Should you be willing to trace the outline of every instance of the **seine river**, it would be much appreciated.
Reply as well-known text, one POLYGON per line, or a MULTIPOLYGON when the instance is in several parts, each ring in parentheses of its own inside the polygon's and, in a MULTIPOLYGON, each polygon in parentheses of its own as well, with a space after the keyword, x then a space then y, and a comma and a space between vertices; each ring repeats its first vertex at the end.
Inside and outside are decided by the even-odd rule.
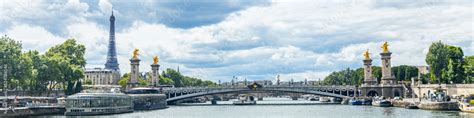
POLYGON ((231 105, 231 101, 219 101, 217 105, 210 105, 210 103, 202 104, 190 104, 183 106, 169 106, 169 108, 165 109, 149 111, 140 111, 132 113, 111 115, 70 117, 62 116, 58 115, 54 116, 35 116, 29 118, 252 118, 256 117, 261 118, 319 118, 323 117, 338 118, 398 118, 458 118, 474 118, 474 113, 466 113, 455 111, 439 111, 415 109, 409 109, 393 107, 386 108, 367 106, 357 106, 333 104, 317 104, 320 102, 301 100, 293 101, 288 98, 264 98, 264 101, 256 101, 260 105, 246 106, 237 106, 231 105), (281 105, 283 104, 289 104, 287 105, 281 105))

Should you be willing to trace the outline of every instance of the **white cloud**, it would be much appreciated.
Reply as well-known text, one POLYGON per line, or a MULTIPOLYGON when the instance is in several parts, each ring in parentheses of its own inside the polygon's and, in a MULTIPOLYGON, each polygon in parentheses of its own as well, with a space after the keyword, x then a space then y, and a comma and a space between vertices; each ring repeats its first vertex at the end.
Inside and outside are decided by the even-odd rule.
POLYGON ((15 27, 2 34, 6 34, 9 37, 22 42, 23 50, 23 51, 32 50, 37 50, 41 52, 43 52, 47 50, 50 46, 58 44, 63 40, 63 37, 59 37, 47 31, 43 28, 38 26, 19 25, 15 27))
MULTIPOLYGON (((456 45, 462 47, 466 55, 474 55, 473 11, 473 5, 466 1, 462 1, 458 3, 439 1, 423 1, 414 3, 365 0, 356 0, 352 1, 274 1, 270 6, 257 6, 232 13, 219 23, 187 29, 171 28, 163 24, 146 22, 141 20, 133 21, 131 26, 116 32, 118 59, 122 73, 129 71, 129 60, 131 52, 134 48, 140 49, 141 71, 149 71, 152 58, 155 54, 160 56, 161 69, 179 67, 184 74, 206 79, 228 81, 234 76, 239 76, 251 79, 273 79, 279 73, 285 81, 293 78, 299 81, 305 78, 312 80, 323 78, 331 72, 349 67, 357 68, 362 66, 362 53, 365 49, 369 49, 375 65, 380 65, 379 57, 380 45, 385 41, 389 41, 393 65, 425 65, 424 58, 431 43, 440 40, 451 45, 456 45)), ((59 36, 46 30, 47 26, 33 25, 25 25, 20 21, 3 33, 23 42, 25 48, 42 50, 66 38, 76 38, 81 43, 86 44, 87 52, 88 66, 102 66, 105 61, 106 51, 108 40, 108 27, 102 27, 92 20, 82 18, 92 14, 98 15, 97 11, 87 12, 88 6, 76 1, 71 1, 66 4, 50 5, 49 9, 73 9, 64 11, 74 11, 78 16, 59 20, 66 23, 65 36, 59 36), (46 41, 40 41, 35 39, 49 39, 46 41), (68 4, 75 7, 62 7, 68 4)), ((97 5, 102 13, 110 12, 111 4, 106 0, 100 0, 97 5)), ((36 9, 39 13, 49 17, 59 12, 48 13, 47 10, 36 9)), ((22 13, 22 9, 12 9, 10 12, 24 15, 29 13, 22 13)), ((0 18, 2 22, 15 17, 8 12, 7 17, 0 18)), ((44 5, 38 3, 27 6, 34 9, 44 5)), ((117 22, 123 18, 117 15, 117 22)), ((39 20, 45 20, 53 18, 39 18, 39 20)), ((7 6, 0 9, 11 8, 7 6)), ((103 16, 105 20, 109 16, 103 16)))

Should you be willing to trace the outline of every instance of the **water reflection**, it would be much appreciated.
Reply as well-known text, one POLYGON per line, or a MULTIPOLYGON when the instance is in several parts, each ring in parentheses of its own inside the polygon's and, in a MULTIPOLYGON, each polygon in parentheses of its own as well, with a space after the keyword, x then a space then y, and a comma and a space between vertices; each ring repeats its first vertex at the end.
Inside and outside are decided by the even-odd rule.
POLYGON ((394 111, 393 108, 385 108, 383 114, 386 116, 392 116, 394 111))
MULTIPOLYGON (((29 118, 161 118, 165 117, 180 118, 238 118, 256 117, 277 118, 286 118, 290 117, 295 118, 310 118, 319 117, 342 118, 352 117, 369 118, 399 117, 402 118, 429 118, 433 117, 448 118, 474 118, 474 113, 464 113, 456 111, 437 111, 417 109, 409 109, 394 107, 382 107, 362 106, 340 105, 264 105, 242 106, 237 106, 231 105, 231 101, 227 101, 230 102, 223 105, 208 105, 186 106, 171 106, 167 109, 148 111, 142 111, 131 113, 111 115, 68 117, 59 115, 49 116, 35 116, 29 118)), ((264 101, 257 101, 264 103, 274 103, 278 104, 285 103, 295 103, 300 104, 312 101, 295 101, 283 99, 281 100, 264 99, 264 101)), ((222 101, 224 104, 226 101, 222 101)))

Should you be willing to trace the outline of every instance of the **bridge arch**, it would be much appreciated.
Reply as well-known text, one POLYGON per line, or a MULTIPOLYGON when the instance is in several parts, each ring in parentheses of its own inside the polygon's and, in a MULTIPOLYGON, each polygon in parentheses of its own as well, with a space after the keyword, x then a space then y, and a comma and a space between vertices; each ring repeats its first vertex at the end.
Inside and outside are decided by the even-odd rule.
POLYGON ((401 96, 401 92, 399 90, 395 90, 395 88, 393 91, 394 97, 400 97, 401 96))
POLYGON ((342 98, 349 98, 349 96, 342 95, 333 93, 331 93, 320 91, 305 89, 297 89, 279 88, 260 88, 256 90, 248 89, 231 89, 213 90, 207 91, 193 92, 195 93, 191 92, 189 94, 173 97, 166 100, 167 102, 171 104, 177 101, 186 99, 191 98, 209 95, 222 94, 230 93, 245 92, 251 92, 249 93, 256 92, 279 92, 298 93, 313 94, 318 95, 331 97, 342 98))
POLYGON ((366 96, 375 97, 373 96, 378 96, 378 92, 374 90, 370 90, 367 94, 366 96))

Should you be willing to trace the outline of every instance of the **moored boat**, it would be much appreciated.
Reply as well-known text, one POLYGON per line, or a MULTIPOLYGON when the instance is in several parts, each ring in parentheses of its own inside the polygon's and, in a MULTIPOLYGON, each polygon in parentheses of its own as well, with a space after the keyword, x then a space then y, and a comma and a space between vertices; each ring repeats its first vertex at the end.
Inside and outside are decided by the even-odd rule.
POLYGON ((411 103, 409 104, 408 104, 404 107, 407 109, 418 109, 418 107, 415 103, 411 103))
POLYGON ((330 102, 331 101, 329 97, 320 97, 320 102, 330 102))
POLYGON ((244 95, 240 95, 238 100, 233 102, 234 105, 256 105, 256 101, 255 101, 253 96, 244 95))
POLYGON ((80 93, 75 94, 67 97, 65 107, 66 107, 66 111, 64 114, 68 116, 73 116, 92 115, 113 114, 133 112, 133 106, 131 97, 123 93, 120 93, 118 89, 114 88, 109 91, 105 90, 86 90, 80 93))
POLYGON ((363 99, 361 100, 362 104, 363 105, 372 105, 372 100, 370 99, 363 99))
POLYGON ((429 96, 425 99, 421 100, 419 104, 417 105, 420 109, 437 110, 459 110, 459 106, 457 101, 451 101, 451 100, 450 96, 447 96, 446 91, 448 90, 439 88, 434 90, 436 91, 427 95, 429 96))
POLYGON ((474 105, 473 107, 474 103, 474 100, 473 100, 469 98, 470 99, 468 99, 464 101, 462 100, 458 102, 459 106, 459 109, 464 112, 467 112, 474 113, 474 105))
POLYGON ((373 100, 372 104, 373 106, 384 107, 391 107, 392 105, 391 101, 387 100, 383 98, 377 98, 373 100))
POLYGON ((318 97, 312 97, 308 100, 313 101, 319 101, 320 98, 318 97))
POLYGON ((352 105, 362 105, 362 101, 357 99, 351 99, 350 101, 349 99, 349 104, 352 105))

